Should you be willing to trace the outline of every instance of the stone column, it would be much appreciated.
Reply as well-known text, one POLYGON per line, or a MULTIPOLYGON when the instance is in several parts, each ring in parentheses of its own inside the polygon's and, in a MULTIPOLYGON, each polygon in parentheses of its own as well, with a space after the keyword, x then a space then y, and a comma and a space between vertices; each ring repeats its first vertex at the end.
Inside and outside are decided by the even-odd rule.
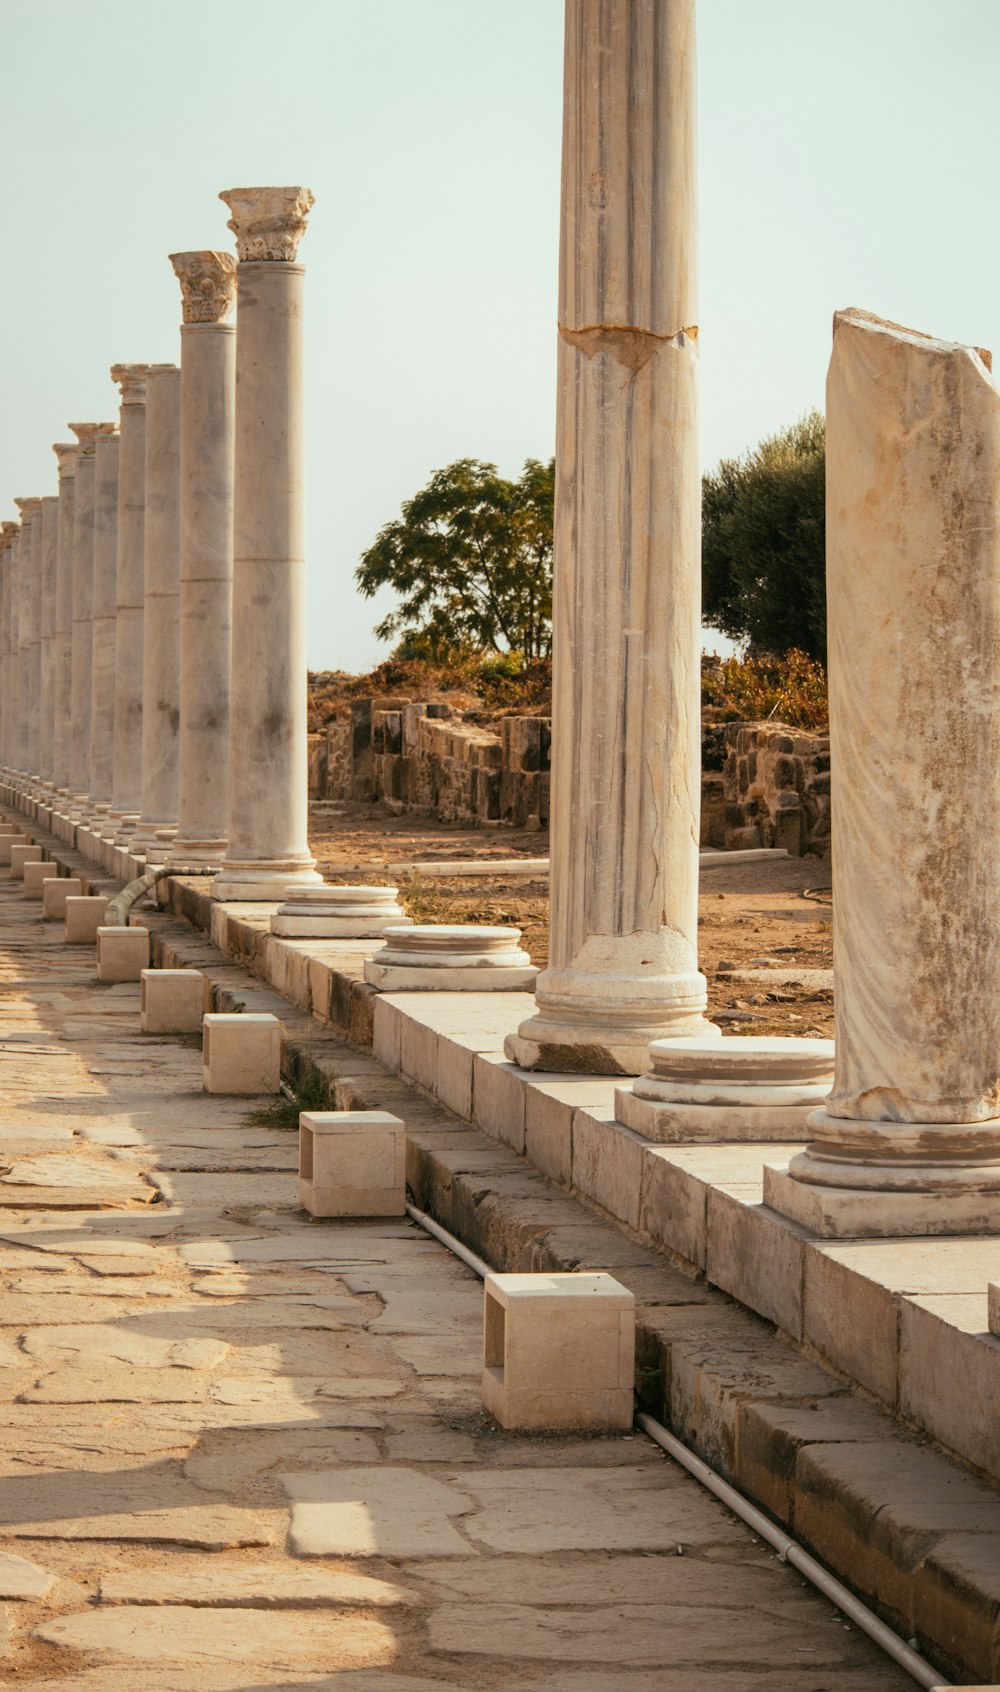
POLYGON ((142 763, 142 813, 130 846, 133 852, 161 862, 166 850, 164 842, 176 829, 178 810, 178 768, 180 705, 179 611, 180 488, 180 368, 174 365, 153 365, 147 370, 146 399, 142 763))
POLYGON ((18 676, 19 698, 19 770, 30 781, 36 779, 37 773, 40 652, 39 641, 41 547, 41 500, 37 498, 15 499, 21 515, 22 528, 21 539, 19 596, 19 663, 18 676))
POLYGON ((21 525, 15 522, 11 529, 8 605, 9 668, 4 684, 5 710, 7 725, 7 744, 5 762, 12 773, 18 771, 20 726, 19 641, 21 586, 21 558, 23 539, 21 525))
POLYGON ((53 688, 54 722, 53 781, 59 793, 68 794, 70 775, 72 628, 74 505, 77 445, 57 442, 52 448, 57 457, 59 472, 59 507, 55 628, 55 655, 53 688))
POLYGON ((289 882, 321 882, 308 846, 307 728, 302 387, 302 267, 294 262, 313 197, 309 189, 254 187, 223 192, 238 249, 238 291, 232 679, 229 787, 229 845, 212 896, 232 900, 283 900, 289 882))
POLYGON ((47 496, 42 499, 41 528, 42 532, 39 721, 39 769, 42 780, 49 787, 53 782, 55 643, 59 508, 59 496, 47 496))
POLYGON ((0 526, 0 765, 6 768, 11 766, 10 740, 12 701, 11 685, 12 673, 11 633, 12 596, 11 587, 14 543, 20 527, 13 521, 4 521, 0 526))
POLYGON ((92 650, 91 626, 94 554, 94 458, 96 437, 116 433, 117 425, 113 423, 83 423, 69 425, 79 440, 76 468, 75 492, 73 571, 73 597, 70 784, 77 806, 86 800, 90 787, 92 650))
POLYGON ((111 377, 121 388, 116 619, 116 666, 113 791, 111 813, 121 825, 115 841, 125 843, 140 815, 142 803, 142 743, 145 495, 145 383, 147 364, 119 364, 111 367, 111 377))
POLYGON ((229 252, 198 251, 170 255, 182 292, 180 404, 180 574, 179 591, 180 709, 178 827, 166 861, 175 865, 210 865, 220 862, 226 846, 228 791, 230 672, 232 627, 233 505, 236 325, 226 321, 235 303, 235 261, 229 252))
POLYGON ((90 795, 93 810, 102 814, 108 812, 112 798, 114 760, 116 673, 116 596, 120 441, 117 435, 104 435, 95 441, 94 539, 91 632, 91 748, 90 795))
POLYGON ((994 777, 1000 751, 1000 394, 989 372, 989 355, 850 311, 837 314, 827 390, 827 554, 831 768, 833 773, 836 1051, 834 1085, 826 1106, 809 1116, 812 1143, 787 1168, 766 1170, 764 1201, 821 1236, 1000 1233, 1000 786, 994 777))
POLYGON ((507 1042, 507 1056, 525 1067, 610 1074, 641 1074, 651 1039, 705 1033, 706 983, 697 966, 698 827, 700 794, 700 479, 698 458, 693 129, 694 7, 688 0, 568 0, 565 60, 554 578, 554 650, 550 961, 537 986, 537 1012, 507 1042))

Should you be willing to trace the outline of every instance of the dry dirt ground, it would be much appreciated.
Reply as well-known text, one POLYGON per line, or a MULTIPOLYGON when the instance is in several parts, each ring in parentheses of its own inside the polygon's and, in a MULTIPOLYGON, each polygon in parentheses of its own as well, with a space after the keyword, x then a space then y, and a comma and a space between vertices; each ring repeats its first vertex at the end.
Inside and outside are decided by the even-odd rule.
MULTIPOLYGON (((829 858, 766 860, 710 868, 702 872, 699 911, 700 964, 709 981, 709 1012, 729 1033, 833 1035, 832 916, 829 858)), ((533 962, 544 968, 548 953, 548 884, 546 879, 480 878, 389 877, 385 863, 437 859, 505 859, 548 856, 548 835, 504 829, 482 830, 448 828, 433 820, 390 816, 380 805, 314 805, 311 814, 311 843, 326 874, 351 879, 398 880, 407 912, 420 922, 513 924, 520 927, 533 962)))
POLYGON ((306 1692, 891 1692, 904 1692, 911 1682, 642 1435, 587 1439, 507 1436, 483 1417, 478 1396, 482 1290, 470 1271, 409 1223, 311 1224, 296 1205, 294 1138, 248 1121, 247 1103, 202 1095, 198 1043, 138 1033, 138 986, 98 986, 91 947, 71 947, 0 872, 0 1401, 0 1680, 22 1692, 306 1692))

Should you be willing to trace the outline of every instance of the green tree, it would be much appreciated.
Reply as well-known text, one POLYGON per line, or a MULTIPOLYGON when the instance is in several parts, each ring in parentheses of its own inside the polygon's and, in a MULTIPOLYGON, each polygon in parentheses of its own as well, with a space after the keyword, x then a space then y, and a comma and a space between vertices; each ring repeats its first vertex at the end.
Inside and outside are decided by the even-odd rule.
POLYGON ((703 479, 703 612, 705 621, 736 640, 747 640, 752 653, 783 654, 795 648, 823 661, 826 645, 825 554, 825 429, 823 416, 815 410, 738 460, 723 460, 716 471, 703 479))
POLYGON ((520 651, 529 660, 547 655, 551 647, 554 464, 529 459, 516 482, 500 476, 494 464, 463 458, 435 473, 427 485, 403 505, 400 519, 386 525, 362 557, 354 577, 365 598, 387 584, 400 595, 400 603, 375 627, 380 639, 400 635, 407 650, 461 648, 520 651))

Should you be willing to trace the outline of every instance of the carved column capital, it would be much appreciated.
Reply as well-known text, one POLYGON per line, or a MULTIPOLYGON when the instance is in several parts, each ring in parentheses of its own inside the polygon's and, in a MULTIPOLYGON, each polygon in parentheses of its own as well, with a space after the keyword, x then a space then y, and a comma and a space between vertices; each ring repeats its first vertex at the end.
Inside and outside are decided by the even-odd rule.
POLYGON ((9 549, 12 545, 15 538, 20 531, 20 524, 9 520, 0 523, 0 551, 9 549))
POLYGON ((111 378, 120 388, 122 405, 133 404, 140 405, 145 403, 145 385, 147 372, 150 367, 146 363, 127 364, 121 363, 110 367, 111 378))
POLYGON ((104 435, 112 435, 117 433, 118 425, 112 421, 107 423, 71 423, 67 426, 77 435, 79 443, 77 463, 82 457, 94 457, 96 437, 104 435))
POLYGON ((230 316, 236 300, 236 261, 229 251, 200 250, 169 254, 171 264, 180 282, 182 294, 182 319, 184 323, 220 323, 230 316))
POLYGON ((41 509, 42 502, 40 497, 30 497, 26 498, 15 498, 14 502, 17 506, 21 515, 22 524, 37 515, 41 509))
POLYGON ((282 187, 240 187, 224 191, 219 196, 233 213, 227 225, 236 235, 238 257, 241 262, 277 261, 291 262, 295 260, 299 242, 306 229, 307 215, 315 201, 311 190, 302 186, 282 187))
POLYGON ((52 449, 57 456, 58 468, 58 473, 61 480, 74 477, 76 465, 77 455, 80 449, 78 443, 53 443, 52 449))

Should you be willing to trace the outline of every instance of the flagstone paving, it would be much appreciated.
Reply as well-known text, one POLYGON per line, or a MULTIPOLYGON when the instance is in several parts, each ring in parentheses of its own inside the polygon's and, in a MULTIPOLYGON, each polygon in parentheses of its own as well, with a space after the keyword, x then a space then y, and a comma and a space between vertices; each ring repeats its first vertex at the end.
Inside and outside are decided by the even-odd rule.
POLYGON ((200 1053, 191 1039, 145 1039, 138 1030, 138 986, 99 986, 89 948, 69 948, 8 877, 0 876, 0 1645, 4 1682, 29 1692, 307 1692, 496 1692, 901 1692, 912 1683, 642 1435, 589 1440, 505 1435, 482 1414, 479 1393, 481 1290, 472 1272, 408 1222, 312 1224, 296 1206, 294 1137, 248 1123, 246 1102, 201 1095, 200 1053))

